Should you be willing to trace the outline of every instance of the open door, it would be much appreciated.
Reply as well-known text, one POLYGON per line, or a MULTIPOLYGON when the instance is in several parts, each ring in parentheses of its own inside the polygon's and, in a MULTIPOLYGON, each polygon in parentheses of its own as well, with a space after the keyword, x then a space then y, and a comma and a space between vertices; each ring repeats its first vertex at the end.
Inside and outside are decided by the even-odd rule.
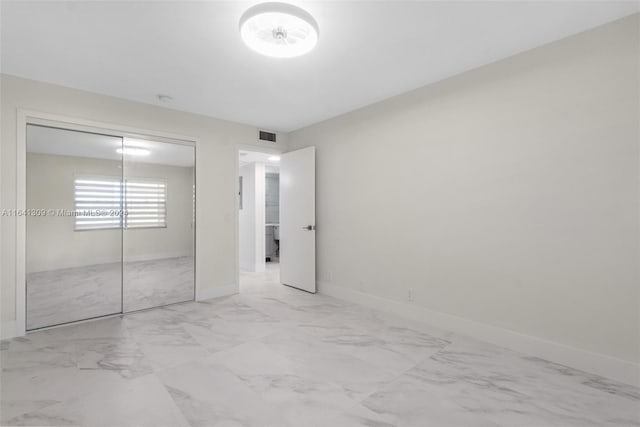
POLYGON ((315 234, 315 146, 281 154, 280 171, 280 270, 281 283, 290 286, 312 293, 316 293, 315 234))

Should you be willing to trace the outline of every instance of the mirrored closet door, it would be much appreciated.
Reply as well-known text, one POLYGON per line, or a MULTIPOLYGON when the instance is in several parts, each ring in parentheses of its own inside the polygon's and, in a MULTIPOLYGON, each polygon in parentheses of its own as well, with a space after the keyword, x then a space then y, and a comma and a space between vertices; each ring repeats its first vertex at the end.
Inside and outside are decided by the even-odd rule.
POLYGON ((122 232, 121 227, 122 137, 32 125, 27 125, 26 209, 26 258, 27 330, 30 330, 119 313, 122 309, 122 232))
POLYGON ((83 320, 194 300, 195 150, 193 146, 141 137, 137 138, 80 131, 48 126, 27 125, 27 171, 26 206, 29 212, 26 218, 26 255, 27 331, 83 320))
POLYGON ((194 147, 175 143, 125 138, 124 143, 125 160, 124 167, 125 209, 123 247, 123 277, 124 313, 169 304, 193 300, 195 291, 194 282, 194 236, 195 218, 194 147))

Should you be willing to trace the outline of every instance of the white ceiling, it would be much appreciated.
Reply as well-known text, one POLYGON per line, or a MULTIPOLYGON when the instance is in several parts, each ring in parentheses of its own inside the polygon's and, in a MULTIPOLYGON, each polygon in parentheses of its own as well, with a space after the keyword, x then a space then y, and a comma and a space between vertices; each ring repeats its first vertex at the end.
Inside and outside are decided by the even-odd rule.
POLYGON ((239 166, 241 167, 253 163, 264 163, 265 165, 266 172, 273 173, 279 173, 280 166, 279 161, 271 160, 269 159, 275 156, 279 157, 278 155, 267 153, 240 150, 239 155, 239 166))
MULTIPOLYGON (((123 140, 118 137, 39 126, 29 125, 27 129, 27 152, 36 153, 102 159, 121 161, 122 157, 116 150, 122 148, 123 140)), ((145 140, 135 140, 126 137, 123 144, 149 150, 149 156, 125 156, 125 162, 147 163, 186 167, 194 167, 194 150, 192 146, 145 140)))
POLYGON ((250 124, 272 130, 289 131, 320 121, 616 19, 640 10, 638 2, 594 1, 401 2, 397 1, 364 2, 360 1, 292 2, 312 13, 321 29, 318 47, 306 56, 289 59, 277 59, 260 56, 243 45, 238 32, 238 20, 246 9, 257 2, 229 1, 121 1, 49 2, 3 0, 1 15, 1 72, 157 105, 157 93, 174 97, 167 107, 250 124))

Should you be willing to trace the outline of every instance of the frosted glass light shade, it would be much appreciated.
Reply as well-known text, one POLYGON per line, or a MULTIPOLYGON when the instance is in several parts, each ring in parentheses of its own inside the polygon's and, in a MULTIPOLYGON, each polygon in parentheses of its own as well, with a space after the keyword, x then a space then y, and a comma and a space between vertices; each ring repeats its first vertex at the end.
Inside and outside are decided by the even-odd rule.
POLYGON ((240 20, 240 31, 242 39, 249 48, 263 55, 279 58, 288 58, 303 55, 312 50, 318 42, 319 33, 317 24, 311 15, 302 9, 295 6, 283 3, 263 3, 252 7, 243 14, 240 20))

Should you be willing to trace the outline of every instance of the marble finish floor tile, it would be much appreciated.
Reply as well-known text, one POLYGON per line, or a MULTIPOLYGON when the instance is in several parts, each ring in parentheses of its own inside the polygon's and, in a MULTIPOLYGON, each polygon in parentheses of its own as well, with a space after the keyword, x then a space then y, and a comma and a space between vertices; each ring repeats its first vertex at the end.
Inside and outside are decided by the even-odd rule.
POLYGON ((333 427, 370 426, 447 427, 640 426, 640 389, 509 350, 324 296, 307 294, 278 284, 278 270, 272 264, 264 274, 241 273, 241 294, 197 303, 191 302, 32 333, 24 337, 0 342, 0 425, 147 426, 274 426, 333 427))
POLYGON ((263 399, 243 380, 224 367, 204 362, 192 362, 163 371, 158 374, 186 418, 192 426, 282 426, 286 424, 278 410, 263 399))
POLYGON ((19 415, 6 421, 7 425, 34 426, 103 426, 107 427, 118 426, 181 427, 189 424, 166 388, 155 375, 149 375, 138 378, 102 386, 94 391, 84 395, 19 415))
POLYGON ((152 373, 153 371, 152 363, 146 357, 139 344, 134 339, 110 338, 104 338, 102 339, 84 339, 76 342, 75 347, 78 368, 82 370, 106 370, 116 372, 124 378, 132 378, 152 373))
POLYGON ((457 425, 472 414, 480 425, 527 426, 629 426, 640 425, 640 400, 623 392, 629 387, 619 384, 615 388, 622 393, 615 397, 588 387, 584 382, 590 375, 581 372, 581 381, 570 375, 547 371, 550 362, 539 363, 520 354, 488 344, 466 340, 453 343, 441 351, 412 368, 366 399, 363 404, 376 412, 395 413, 397 425, 414 425, 417 419, 435 414, 435 409, 430 406, 436 401, 439 408, 450 407, 441 418, 441 424, 457 425))

